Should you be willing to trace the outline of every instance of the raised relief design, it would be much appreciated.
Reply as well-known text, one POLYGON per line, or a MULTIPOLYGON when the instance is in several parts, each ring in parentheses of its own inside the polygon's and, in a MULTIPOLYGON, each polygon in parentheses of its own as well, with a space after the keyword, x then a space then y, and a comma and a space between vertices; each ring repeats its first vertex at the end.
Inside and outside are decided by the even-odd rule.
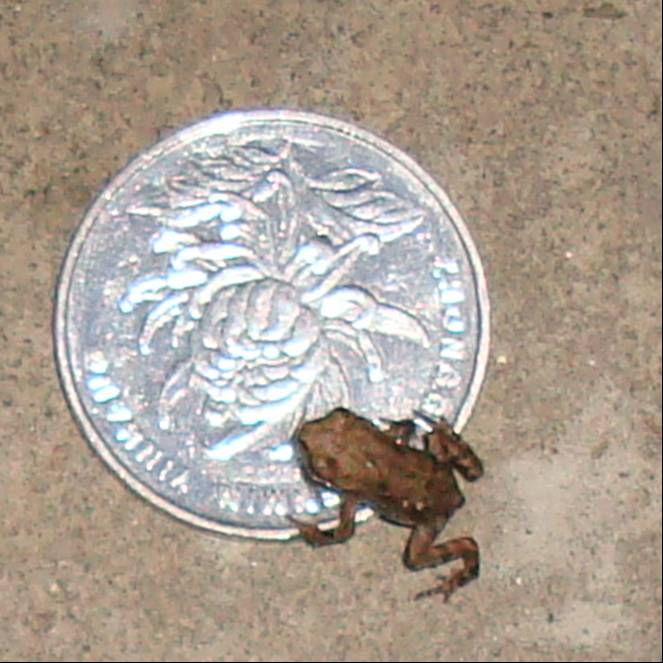
POLYGON ((379 298, 353 283, 352 270, 358 261, 376 258, 384 245, 415 229, 424 219, 424 210, 384 187, 383 177, 374 170, 350 167, 310 175, 296 159, 297 151, 311 149, 310 145, 289 140, 228 140, 221 145, 207 145, 192 154, 184 175, 167 177, 155 184, 151 202, 128 208, 126 214, 154 218, 160 227, 151 239, 151 252, 166 257, 163 270, 132 281, 118 304, 123 314, 140 316, 141 328, 136 344, 146 358, 165 341, 182 357, 170 368, 159 398, 159 426, 164 430, 190 429, 192 417, 202 417, 213 434, 205 443, 207 457, 224 462, 243 452, 260 450, 290 437, 301 420, 349 403, 351 376, 361 370, 371 384, 384 381, 384 363, 375 335, 388 335, 425 347, 430 344, 426 330, 412 313, 379 298))

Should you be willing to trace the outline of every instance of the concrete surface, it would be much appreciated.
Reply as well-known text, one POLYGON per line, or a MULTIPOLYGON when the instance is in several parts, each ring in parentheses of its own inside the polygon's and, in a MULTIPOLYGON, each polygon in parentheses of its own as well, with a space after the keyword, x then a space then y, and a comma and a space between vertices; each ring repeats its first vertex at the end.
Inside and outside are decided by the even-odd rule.
POLYGON ((247 0, 3 0, 0 7, 0 640, 1 660, 258 661, 661 660, 661 189, 660 4, 652 0, 439 1, 247 0), (493 340, 487 381, 466 433, 485 459, 489 475, 466 490, 468 501, 446 533, 473 533, 483 548, 483 576, 444 605, 436 600, 412 602, 412 595, 432 584, 436 572, 408 573, 399 562, 407 531, 372 520, 346 545, 316 552, 300 544, 274 545, 223 540, 185 527, 140 501, 107 471, 80 436, 61 395, 51 356, 50 321, 54 282, 70 235, 95 192, 128 158, 167 131, 220 108, 293 106, 356 121, 410 153, 445 187, 462 211, 484 259, 493 307, 493 340))

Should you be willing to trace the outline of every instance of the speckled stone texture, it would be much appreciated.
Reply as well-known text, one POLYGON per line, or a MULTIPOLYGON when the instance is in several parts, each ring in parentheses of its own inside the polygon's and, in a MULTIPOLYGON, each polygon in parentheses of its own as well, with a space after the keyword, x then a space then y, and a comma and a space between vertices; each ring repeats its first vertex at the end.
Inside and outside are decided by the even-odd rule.
POLYGON ((219 661, 463 661, 653 661, 661 658, 661 70, 660 3, 652 0, 440 1, 242 0, 3 0, 0 14, 0 659, 8 661, 219 661), (436 571, 408 572, 400 563, 407 532, 374 519, 347 544, 316 551, 299 542, 279 545, 228 540, 190 529, 143 503, 110 474, 82 439, 65 405, 54 369, 50 329, 54 283, 71 233, 98 189, 134 154, 168 131, 219 109, 277 106, 311 110, 358 122, 412 155, 446 188, 466 219, 486 266, 493 309, 493 339, 487 380, 465 435, 485 460, 488 476, 466 489, 467 505, 452 521, 446 535, 474 534, 483 548, 482 577, 444 604, 438 600, 412 602, 413 594, 434 584, 436 571))

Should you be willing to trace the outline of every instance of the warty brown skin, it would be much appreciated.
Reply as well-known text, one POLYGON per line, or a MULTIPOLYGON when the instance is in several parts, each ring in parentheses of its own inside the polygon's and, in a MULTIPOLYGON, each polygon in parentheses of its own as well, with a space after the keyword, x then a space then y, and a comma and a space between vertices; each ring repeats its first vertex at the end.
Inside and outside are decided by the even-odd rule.
POLYGON ((341 491, 340 521, 335 529, 323 531, 314 525, 294 521, 305 541, 314 546, 345 542, 354 532, 354 517, 359 503, 367 503, 385 519, 412 529, 403 557, 405 565, 413 571, 460 559, 464 565, 443 580, 437 587, 418 594, 417 598, 441 593, 446 601, 455 590, 479 575, 479 554, 477 542, 468 536, 438 544, 433 542, 455 511, 463 505, 464 500, 454 475, 455 470, 470 482, 483 475, 482 462, 444 419, 434 425, 432 432, 424 436, 425 448, 422 452, 407 445, 416 429, 412 421, 393 422, 386 430, 381 430, 368 420, 342 408, 337 408, 324 417, 304 424, 297 434, 305 471, 311 480, 341 491))

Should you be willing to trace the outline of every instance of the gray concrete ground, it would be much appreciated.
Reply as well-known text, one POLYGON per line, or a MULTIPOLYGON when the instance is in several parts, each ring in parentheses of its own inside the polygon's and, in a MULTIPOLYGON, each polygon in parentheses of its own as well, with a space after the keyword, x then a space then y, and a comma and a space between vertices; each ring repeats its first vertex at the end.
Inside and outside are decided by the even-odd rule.
POLYGON ((431 1, 257 0, 3 0, 0 6, 0 563, 0 656, 2 660, 500 661, 653 661, 661 658, 661 67, 660 4, 652 0, 431 1), (431 584, 436 572, 408 573, 399 562, 407 531, 372 520, 348 544, 316 552, 299 543, 276 545, 229 540, 192 530, 144 504, 111 475, 83 441, 66 408, 53 367, 50 332, 53 287, 67 242, 84 209, 108 177, 161 134, 220 108, 282 106, 313 110, 358 122, 410 153, 446 188, 464 215, 486 265, 493 308, 493 340, 486 384, 465 433, 486 461, 488 476, 467 489, 468 504, 449 526, 448 534, 473 533, 483 549, 483 576, 444 605, 436 600, 412 602, 412 595, 431 584))

